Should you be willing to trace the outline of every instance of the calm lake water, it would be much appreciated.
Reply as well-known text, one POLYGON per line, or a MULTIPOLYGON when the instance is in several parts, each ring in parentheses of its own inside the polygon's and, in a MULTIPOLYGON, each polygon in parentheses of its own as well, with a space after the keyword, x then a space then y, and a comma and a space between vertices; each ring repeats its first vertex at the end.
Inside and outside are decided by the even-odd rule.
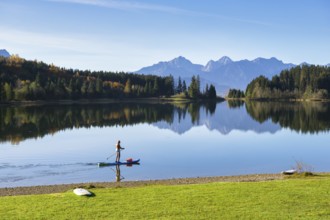
POLYGON ((330 171, 330 134, 330 103, 244 102, 202 103, 179 104, 121 103, 109 104, 54 105, 21 107, 0 107, 0 187, 7 187, 107 181, 118 181, 160 179, 262 173, 277 173, 295 166, 296 161, 302 162, 317 172, 330 171), (116 156, 106 159, 115 153, 115 143, 120 139, 125 149, 122 153, 122 160, 128 158, 141 159, 141 164, 130 167, 120 166, 120 176, 115 167, 98 168, 97 162, 113 162, 116 156))

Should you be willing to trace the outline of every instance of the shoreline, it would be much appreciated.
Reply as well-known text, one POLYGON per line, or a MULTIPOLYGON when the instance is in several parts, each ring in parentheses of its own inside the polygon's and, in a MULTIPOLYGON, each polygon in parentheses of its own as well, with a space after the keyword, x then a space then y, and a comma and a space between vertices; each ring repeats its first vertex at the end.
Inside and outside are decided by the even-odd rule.
POLYGON ((280 180, 284 179, 284 174, 249 174, 247 175, 224 176, 206 177, 180 178, 169 179, 159 180, 150 180, 115 182, 98 182, 76 183, 69 184, 47 185, 34 186, 12 187, 0 188, 0 197, 5 196, 29 195, 44 194, 61 193, 81 187, 82 188, 92 189, 93 188, 120 188, 137 187, 155 185, 173 185, 194 184, 198 184, 218 182, 254 182, 267 181, 280 180))
POLYGON ((326 103, 330 102, 330 99, 304 99, 300 98, 300 99, 273 98, 229 98, 218 97, 214 100, 206 99, 191 99, 187 98, 165 97, 146 97, 144 98, 107 98, 85 99, 69 99, 47 100, 32 100, 16 101, 0 102, 0 107, 5 106, 31 106, 54 105, 65 105, 88 104, 111 104, 120 102, 123 103, 132 103, 136 102, 151 103, 178 103, 205 102, 209 102, 209 101, 213 102, 236 101, 242 101, 271 102, 307 102, 326 103))
POLYGON ((227 101, 249 101, 266 102, 317 102, 326 103, 330 102, 330 99, 324 99, 306 98, 308 99, 300 98, 231 98, 225 97, 224 99, 227 101))
POLYGON ((136 102, 151 103, 174 103, 178 102, 180 103, 201 102, 209 102, 207 101, 221 102, 226 100, 222 98, 218 98, 213 100, 205 99, 195 99, 197 100, 186 98, 161 97, 148 97, 146 98, 106 98, 84 99, 69 99, 47 100, 32 100, 16 101, 0 102, 0 106, 31 106, 54 105, 63 105, 86 104, 109 104, 121 102, 122 103, 132 103, 136 102))

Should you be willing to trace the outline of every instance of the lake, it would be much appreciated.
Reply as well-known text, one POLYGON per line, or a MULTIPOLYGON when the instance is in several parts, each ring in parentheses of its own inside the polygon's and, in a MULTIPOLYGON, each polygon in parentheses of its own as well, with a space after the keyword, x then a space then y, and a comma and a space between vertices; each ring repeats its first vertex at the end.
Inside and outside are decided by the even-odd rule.
POLYGON ((330 104, 319 102, 246 102, 234 101, 217 103, 181 103, 177 104, 161 103, 136 103, 122 102, 103 104, 93 104, 22 106, 0 107, 0 187, 8 187, 108 181, 127 181, 160 179, 265 173, 277 173, 292 168, 298 162, 316 172, 330 172, 330 156, 330 104), (128 166, 120 166, 120 171, 113 167, 98 168, 97 162, 113 162, 115 158, 115 147, 117 140, 121 140, 122 146, 126 148, 122 153, 121 161, 127 158, 141 159, 140 165, 128 166))

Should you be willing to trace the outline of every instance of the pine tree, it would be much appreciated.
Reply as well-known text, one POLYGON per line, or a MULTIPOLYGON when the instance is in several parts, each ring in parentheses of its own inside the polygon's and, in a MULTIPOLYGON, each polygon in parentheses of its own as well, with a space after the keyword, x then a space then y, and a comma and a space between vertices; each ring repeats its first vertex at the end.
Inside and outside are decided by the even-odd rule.
POLYGON ((83 81, 83 83, 81 87, 81 93, 82 97, 85 97, 87 93, 88 85, 87 86, 87 81, 83 81))
POLYGON ((4 89, 2 83, 0 83, 0 101, 1 101, 5 100, 5 96, 4 89))
POLYGON ((207 83, 206 86, 204 93, 205 97, 208 98, 209 96, 209 87, 207 83))
POLYGON ((182 93, 183 91, 183 87, 181 79, 181 77, 179 77, 178 81, 178 85, 176 91, 176 93, 182 93))
POLYGON ((198 78, 200 77, 195 78, 197 77, 193 76, 191 82, 190 86, 188 88, 188 94, 190 98, 196 99, 198 98, 200 94, 199 87, 198 82, 199 84, 198 78))
POLYGON ((151 93, 155 96, 158 96, 159 92, 159 83, 157 78, 155 78, 154 81, 153 92, 151 93))
POLYGON ((89 83, 87 91, 89 97, 93 97, 95 94, 95 83, 92 79, 89 83))
POLYGON ((162 90, 162 94, 165 94, 166 96, 170 96, 174 94, 174 81, 173 76, 168 76, 170 77, 166 77, 165 80, 165 87, 163 92, 162 90))
POLYGON ((187 92, 187 88, 185 80, 183 80, 182 87, 182 92, 187 92))
POLYGON ((126 82, 124 90, 124 92, 127 96, 131 96, 130 95, 132 91, 131 90, 131 81, 129 78, 126 82))
POLYGON ((9 101, 12 100, 13 96, 13 92, 11 84, 10 84, 6 82, 4 85, 5 100, 9 101))
POLYGON ((197 75, 196 80, 196 89, 198 94, 196 95, 200 95, 200 79, 199 75, 197 75))
POLYGON ((99 96, 100 95, 103 93, 103 83, 101 79, 99 78, 101 77, 97 77, 96 82, 96 92, 99 96))
POLYGON ((211 84, 209 88, 208 97, 210 99, 215 99, 216 97, 216 91, 215 87, 211 84))

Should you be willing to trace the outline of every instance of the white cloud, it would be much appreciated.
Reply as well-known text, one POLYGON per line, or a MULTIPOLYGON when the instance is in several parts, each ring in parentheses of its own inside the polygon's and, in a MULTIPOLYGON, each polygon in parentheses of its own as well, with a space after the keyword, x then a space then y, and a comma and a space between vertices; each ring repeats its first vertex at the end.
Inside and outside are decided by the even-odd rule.
POLYGON ((114 9, 127 10, 142 10, 157 11, 171 13, 182 13, 187 12, 186 10, 178 9, 178 8, 161 5, 152 4, 148 4, 130 1, 107 0, 106 0, 47 0, 45 1, 56 2, 60 2, 78 4, 90 5, 94 6, 110 8, 114 9))
POLYGON ((9 43, 14 43, 18 45, 40 46, 48 48, 52 48, 72 50, 79 45, 83 44, 82 40, 81 40, 74 38, 60 36, 56 36, 52 34, 49 34, 33 32, 19 30, 5 27, 0 27, 1 32, 0 36, 0 40, 9 43))
POLYGON ((175 14, 180 14, 190 16, 195 16, 215 18, 216 19, 232 21, 242 23, 246 23, 258 25, 268 26, 270 24, 263 21, 259 21, 246 19, 240 19, 228 16, 200 12, 188 10, 163 5, 151 4, 140 3, 136 1, 102 0, 45 0, 51 2, 59 2, 77 4, 89 5, 108 8, 114 9, 125 10, 141 10, 156 11, 175 14))
POLYGON ((153 52, 150 48, 146 48, 142 45, 136 45, 133 43, 111 39, 104 39, 96 35, 68 35, 52 33, 52 34, 41 32, 35 32, 16 29, 4 26, 0 26, 0 47, 6 49, 12 54, 18 54, 24 58, 31 60, 37 59, 49 63, 53 63, 57 65, 69 68, 73 68, 99 70, 126 71, 139 69, 143 65, 150 64, 145 60, 145 55, 153 52))

